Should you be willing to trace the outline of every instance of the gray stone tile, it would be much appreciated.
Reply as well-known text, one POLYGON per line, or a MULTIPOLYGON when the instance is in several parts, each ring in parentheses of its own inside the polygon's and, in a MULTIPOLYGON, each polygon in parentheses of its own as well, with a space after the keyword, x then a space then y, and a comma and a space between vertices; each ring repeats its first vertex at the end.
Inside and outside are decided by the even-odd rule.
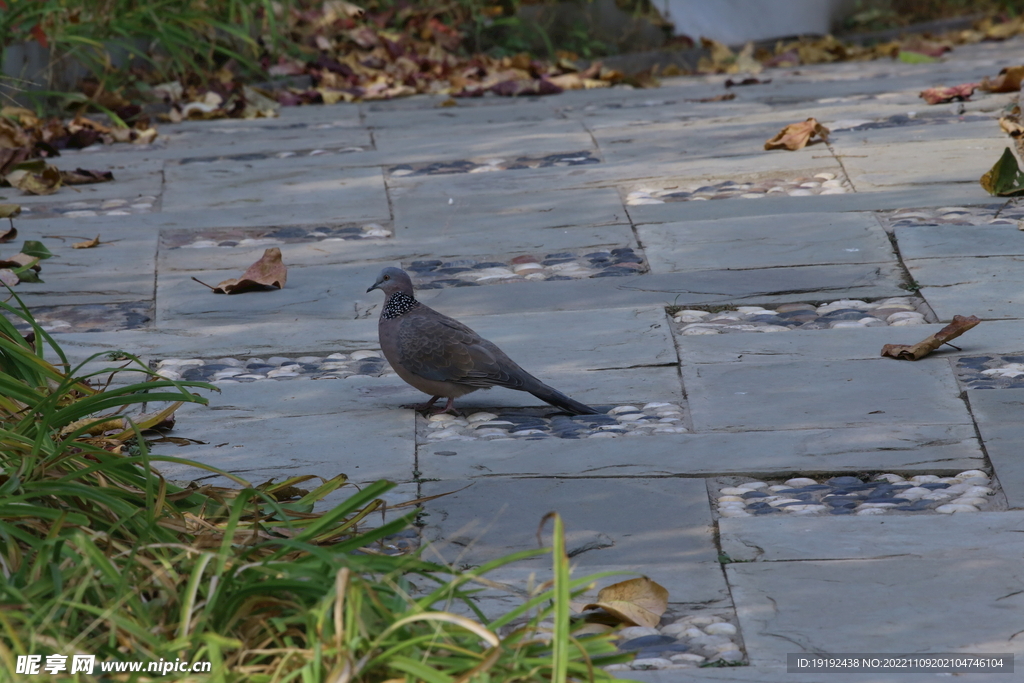
POLYGON ((783 561, 879 559, 896 556, 942 558, 954 554, 975 554, 989 558, 1018 559, 1024 551, 1024 513, 1004 511, 949 515, 918 515, 880 518, 850 516, 809 519, 805 517, 724 518, 718 520, 722 549, 736 562, 758 561, 762 562, 783 561))
POLYGON ((1017 256, 1024 255, 1024 233, 1012 225, 980 226, 958 225, 933 225, 905 228, 896 228, 894 232, 903 258, 909 260, 933 258, 952 258, 1000 256, 1017 256))
MULTIPOLYGON (((329 478, 345 473, 355 483, 369 483, 383 478, 401 482, 413 481, 415 453, 412 412, 353 410, 348 407, 331 413, 287 417, 277 416, 246 406, 226 409, 189 410, 178 419, 179 435, 205 442, 182 447, 165 444, 155 444, 151 450, 157 454, 192 460, 230 472, 257 484, 272 477, 280 480, 289 476, 306 474, 329 478)), ((169 479, 185 480, 208 476, 207 472, 177 463, 162 463, 157 466, 169 479)), ((303 382, 312 390, 320 382, 303 382)), ((210 404, 218 405, 214 397, 210 404)))
POLYGON ((842 158, 844 166, 855 188, 860 192, 870 191, 879 187, 958 182, 976 182, 999 158, 1008 142, 994 125, 990 137, 958 140, 955 145, 945 140, 886 145, 835 143, 832 148, 842 158))
POLYGON ((978 429, 992 465, 1005 494, 1010 508, 1024 508, 1024 464, 1019 456, 1024 445, 1024 425, 1020 420, 1021 409, 1024 404, 1024 391, 1016 388, 984 391, 970 391, 969 396, 972 413, 977 423, 978 429))
POLYGON ((426 478, 459 479, 483 479, 502 476, 545 477, 640 477, 744 475, 771 477, 797 472, 808 475, 838 472, 888 471, 931 473, 938 471, 958 472, 987 465, 971 425, 933 425, 915 426, 889 425, 856 428, 676 434, 577 440, 548 439, 489 442, 442 442, 419 446, 419 467, 426 478))
POLYGON ((726 303, 740 305, 746 301, 762 304, 807 301, 833 300, 839 297, 880 298, 905 295, 899 270, 888 263, 855 265, 809 266, 744 270, 711 270, 565 281, 516 283, 492 287, 464 287, 436 290, 435 301, 463 314, 486 315, 500 309, 506 313, 556 310, 578 310, 628 307, 717 305, 726 303))
MULTIPOLYGON (((476 565, 519 551, 536 548, 538 524, 548 511, 557 510, 565 523, 567 548, 577 575, 607 570, 647 573, 649 566, 662 576, 649 575, 660 583, 663 577, 677 577, 667 585, 673 602, 721 601, 728 596, 717 558, 706 491, 703 480, 667 479, 564 480, 506 479, 476 482, 467 488, 461 481, 424 482, 420 490, 424 496, 454 492, 424 504, 425 517, 424 538, 449 563, 476 565), (623 501, 628 501, 629 514, 623 514, 623 501)), ((550 557, 538 557, 518 563, 523 567, 550 567, 550 557)), ((550 521, 542 538, 550 543, 550 521)))
MULTIPOLYGON (((192 275, 213 287, 223 280, 242 276, 240 269, 204 271, 174 271, 160 274, 157 284, 156 320, 159 329, 193 328, 201 321, 205 325, 229 324, 285 316, 294 322, 305 319, 336 320, 351 319, 357 316, 356 302, 364 300, 365 290, 375 279, 383 264, 346 264, 289 268, 287 284, 283 289, 230 295, 216 294, 202 285, 191 280, 192 275)), ((263 254, 263 249, 246 250, 250 254, 249 263, 255 262, 263 254)))
POLYGON ((360 105, 364 112, 363 121, 367 127, 376 131, 393 129, 398 132, 418 129, 422 126, 436 129, 449 127, 530 124, 559 118, 557 111, 558 98, 550 99, 539 98, 521 99, 515 98, 494 106, 477 106, 467 105, 465 100, 456 99, 456 106, 440 107, 437 103, 420 103, 427 105, 414 108, 394 108, 387 110, 368 104, 360 105))
POLYGON ((190 210, 216 210, 245 207, 273 207, 294 212, 305 211, 309 204, 328 204, 335 220, 354 221, 372 219, 385 220, 390 216, 381 170, 372 168, 341 169, 332 157, 312 157, 262 160, 258 161, 170 166, 166 169, 167 190, 163 199, 163 212, 190 210))
POLYGON ((1020 613, 1024 606, 1024 593, 1019 589, 1024 575, 1019 559, 980 559, 976 553, 954 553, 939 558, 902 557, 883 559, 729 564, 726 569, 747 651, 752 667, 784 664, 789 652, 852 653, 914 652, 919 653, 1024 653, 1024 647, 1014 637, 1024 626, 1020 613), (949 628, 943 611, 954 610, 960 623, 970 628, 949 628))
POLYGON ((694 270, 759 268, 804 265, 896 262, 887 238, 874 215, 864 213, 833 214, 803 213, 702 221, 692 221, 639 226, 637 232, 650 261, 652 273, 694 270))
MULTIPOLYGON (((880 358, 880 349, 887 343, 914 344, 942 329, 943 324, 898 327, 885 327, 811 331, 805 330, 774 334, 727 334, 708 336, 677 336, 676 343, 683 364, 733 362, 752 363, 880 358)), ((986 321, 983 328, 969 332, 955 342, 962 352, 947 346, 930 354, 925 362, 929 364, 940 364, 941 360, 961 356, 1002 354, 1018 349, 1024 330, 1024 324, 1017 321, 986 321)))
POLYGON ((506 157, 510 161, 522 155, 542 155, 593 149, 593 141, 582 125, 577 121, 550 119, 536 121, 481 124, 463 124, 457 119, 434 121, 432 125, 378 129, 373 137, 382 163, 400 163, 429 162, 478 158, 506 157))
POLYGON ((1012 256, 994 256, 983 258, 942 258, 916 259, 904 261, 911 276, 921 287, 920 292, 941 320, 951 320, 954 315, 976 315, 982 319, 1019 318, 1021 314, 1017 299, 1024 280, 1020 265, 1024 257, 1012 256))
POLYGON ((933 365, 877 359, 873 360, 827 361, 812 364, 792 362, 683 366, 683 378, 694 426, 697 430, 761 430, 906 424, 970 424, 970 417, 959 395, 960 391, 948 365, 933 365), (822 399, 822 386, 829 388, 827 400, 822 399))

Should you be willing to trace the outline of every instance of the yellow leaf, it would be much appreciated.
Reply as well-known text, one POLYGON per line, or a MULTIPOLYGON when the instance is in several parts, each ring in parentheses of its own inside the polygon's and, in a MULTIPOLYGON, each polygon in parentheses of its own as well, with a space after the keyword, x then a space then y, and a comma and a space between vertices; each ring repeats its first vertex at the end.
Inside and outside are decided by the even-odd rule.
POLYGON ((100 235, 97 235, 94 239, 86 241, 76 243, 72 244, 72 248, 77 249, 84 249, 96 247, 100 244, 100 235))
POLYGON ((654 627, 659 623, 661 616, 667 608, 669 593, 663 586, 646 577, 641 577, 610 585, 599 591, 597 602, 586 605, 585 609, 601 608, 625 623, 641 626, 654 627))

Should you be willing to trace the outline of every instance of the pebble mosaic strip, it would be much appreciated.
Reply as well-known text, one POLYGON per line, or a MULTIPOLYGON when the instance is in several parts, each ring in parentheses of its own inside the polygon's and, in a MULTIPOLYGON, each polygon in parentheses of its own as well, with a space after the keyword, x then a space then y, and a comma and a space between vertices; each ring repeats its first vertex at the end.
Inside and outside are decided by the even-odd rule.
POLYGON ((838 194, 846 193, 851 191, 848 185, 831 173, 821 173, 811 177, 801 177, 789 179, 779 178, 766 179, 750 182, 725 181, 707 185, 690 184, 667 188, 640 188, 628 193, 626 197, 626 205, 662 204, 668 202, 712 200, 737 198, 756 199, 772 196, 804 196, 838 194))
POLYGON ((686 433, 687 429, 683 424, 683 409, 678 403, 652 402, 640 407, 625 405, 610 408, 606 414, 574 416, 557 414, 546 418, 556 408, 509 409, 492 412, 480 411, 459 418, 449 414, 439 414, 418 418, 418 437, 429 443, 456 441, 561 438, 565 439, 600 438, 686 433))
POLYGON ((21 218, 80 217, 105 216, 124 216, 150 213, 157 202, 157 196, 140 196, 133 199, 114 199, 83 201, 78 201, 62 204, 21 206, 21 218))
POLYGON ((1024 388, 1024 356, 976 356, 974 357, 962 357, 957 360, 956 369, 958 378, 969 389, 989 389, 1024 388))
POLYGON ((285 151, 273 153, 244 153, 229 155, 193 157, 186 157, 177 161, 178 165, 215 163, 221 161, 254 161, 274 158, 279 159, 302 156, 307 157, 366 151, 367 148, 359 146, 351 146, 342 148, 324 149, 317 148, 294 151, 285 151))
POLYGON ((620 651, 637 653, 635 659, 629 663, 611 665, 604 668, 609 671, 691 669, 710 663, 742 663, 746 661, 741 646, 737 643, 738 633, 734 615, 723 612, 719 614, 698 614, 686 616, 657 627, 627 627, 620 630, 617 647, 620 651))
POLYGON ((822 481, 803 477, 794 478, 781 483, 754 481, 721 488, 717 496, 717 511, 720 517, 744 517, 775 514, 808 515, 877 515, 895 512, 906 513, 924 512, 953 514, 992 509, 990 478, 981 470, 969 470, 950 477, 919 475, 904 479, 901 475, 886 473, 877 475, 866 481, 854 476, 841 476, 822 481))
MULTIPOLYGON (((116 304, 92 304, 31 307, 32 314, 43 330, 52 333, 81 332, 101 332, 141 328, 151 321, 152 307, 151 302, 129 302, 116 304)), ((19 331, 26 332, 32 328, 27 322, 17 316, 7 316, 19 331)))
MULTIPOLYGON (((907 114, 899 114, 876 120, 864 119, 839 120, 825 124, 833 134, 840 131, 847 132, 856 132, 901 127, 927 125, 939 125, 980 121, 991 121, 990 117, 976 115, 962 116, 954 116, 947 113, 919 116, 912 112, 907 114)), ((825 99, 818 102, 827 102, 825 99)))
POLYGON ((774 308, 744 306, 716 313, 698 310, 683 310, 674 314, 673 321, 680 324, 679 331, 684 336, 717 334, 733 332, 780 332, 792 330, 808 330, 919 325, 927 323, 931 313, 924 301, 914 297, 895 297, 872 303, 859 300, 841 300, 817 306, 803 303, 782 304, 774 308))
POLYGON ((1024 217, 1024 205, 1000 203, 992 205, 965 207, 946 207, 935 209, 909 209, 881 214, 885 226, 891 230, 898 227, 908 227, 949 224, 956 225, 1006 225, 1019 226, 1024 217))
POLYGON ((547 155, 542 157, 522 156, 514 159, 498 158, 477 159, 417 164, 402 164, 388 168, 388 173, 392 177, 465 173, 473 173, 559 166, 573 166, 600 163, 600 159, 596 158, 589 150, 569 153, 547 155))
POLYGON ((355 375, 381 377, 395 374, 377 350, 358 350, 350 353, 336 353, 325 356, 308 355, 293 358, 280 356, 265 358, 233 358, 229 357, 212 360, 193 358, 170 358, 161 360, 154 365, 158 375, 174 380, 206 381, 221 384, 232 384, 271 380, 280 380, 297 378, 328 379, 341 379, 355 375))
POLYGON ((590 251, 586 253, 560 252, 543 256, 521 255, 507 261, 489 260, 480 261, 471 259, 414 261, 404 266, 411 273, 416 287, 420 289, 430 289, 532 281, 553 281, 634 275, 648 271, 644 259, 629 248, 616 248, 609 250, 590 251))
POLYGON ((172 249, 179 248, 249 247, 325 241, 360 240, 374 238, 387 238, 392 236, 391 227, 377 223, 333 225, 331 226, 303 227, 289 226, 257 230, 238 228, 222 228, 199 231, 179 230, 164 230, 161 235, 161 247, 172 249))

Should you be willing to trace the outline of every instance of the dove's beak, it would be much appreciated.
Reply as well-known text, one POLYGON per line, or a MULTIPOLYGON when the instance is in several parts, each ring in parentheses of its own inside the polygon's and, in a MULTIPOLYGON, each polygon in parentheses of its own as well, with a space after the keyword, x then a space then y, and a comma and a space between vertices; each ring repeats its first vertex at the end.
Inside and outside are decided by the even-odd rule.
POLYGON ((380 283, 378 280, 373 286, 369 287, 366 291, 368 293, 373 290, 378 289, 380 283))

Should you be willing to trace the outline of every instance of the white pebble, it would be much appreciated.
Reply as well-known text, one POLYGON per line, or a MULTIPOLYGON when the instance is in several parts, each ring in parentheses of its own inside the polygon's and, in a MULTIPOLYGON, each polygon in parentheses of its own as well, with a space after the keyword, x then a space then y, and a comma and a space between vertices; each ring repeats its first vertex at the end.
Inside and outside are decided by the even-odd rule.
POLYGON ((969 470, 957 474, 956 477, 963 479, 973 477, 987 477, 988 475, 984 472, 980 470, 969 470))
POLYGON ((963 491, 964 495, 981 496, 985 496, 990 495, 993 491, 991 488, 983 486, 969 486, 964 492, 963 491))
POLYGON ((814 504, 809 503, 805 505, 791 505, 781 508, 783 511, 790 512, 820 512, 828 508, 826 505, 814 504))
POLYGON ((657 657, 653 657, 649 658, 638 658, 633 660, 630 667, 635 670, 653 670, 664 669, 672 666, 672 662, 668 659, 657 657))
POLYGON ((344 360, 349 358, 348 354, 340 353, 334 353, 327 356, 327 360, 344 360))
POLYGON ((855 515, 862 516, 884 514, 885 510, 881 508, 873 507, 866 507, 868 508, 858 509, 855 513, 855 515))
POLYGON ((641 420, 645 418, 644 414, 639 412, 635 413, 630 413, 620 414, 615 416, 617 421, 622 422, 635 422, 641 420))
POLYGON ((897 320, 891 323, 890 322, 890 326, 913 326, 926 324, 924 318, 913 318, 911 319, 905 319, 897 320))
POLYGON ((719 512, 720 517, 736 518, 739 517, 748 517, 752 515, 744 510, 732 509, 724 509, 719 512))
POLYGON ((612 432, 604 431, 602 432, 596 432, 591 434, 586 438, 613 438, 618 435, 612 432))
POLYGON ((890 483, 894 483, 903 482, 904 478, 899 475, 891 473, 882 473, 873 478, 876 480, 884 480, 890 483))
POLYGON ((736 634, 737 630, 735 626, 726 622, 710 624, 704 628, 704 632, 711 635, 732 635, 736 634))
POLYGON ((514 433, 513 436, 525 436, 539 434, 543 434, 547 433, 543 430, 537 429, 524 429, 526 430, 521 430, 514 433))
POLYGON ((863 503, 857 506, 858 510, 874 508, 887 508, 896 507, 899 503, 885 502, 879 502, 877 503, 863 503))
POLYGON ((650 402, 652 403, 645 404, 642 409, 644 411, 653 410, 670 406, 675 407, 674 404, 667 403, 663 402, 650 402))
POLYGON ((672 655, 670 658, 671 661, 679 663, 684 663, 688 662, 696 665, 703 662, 707 659, 700 655, 689 653, 679 653, 681 654, 672 655))
POLYGON ((963 496, 952 500, 951 500, 949 504, 954 505, 971 505, 977 507, 981 507, 987 504, 988 501, 984 498, 972 496, 963 496))
POLYGON ((777 507, 785 503, 802 503, 806 502, 799 499, 789 498, 779 498, 768 503, 774 507, 777 507))
POLYGON ((269 371, 266 376, 269 378, 288 377, 295 377, 300 375, 300 373, 288 370, 284 370, 279 368, 269 371))
POLYGON ((618 406, 611 409, 606 414, 613 415, 617 415, 623 413, 635 413, 640 412, 639 408, 629 405, 622 406, 618 406))
POLYGON ((685 336, 690 336, 713 335, 722 333, 722 329, 707 327, 686 327, 680 333, 685 336))
POLYGON ((621 642, 645 636, 655 636, 660 635, 659 631, 655 628, 651 627, 635 626, 622 628, 618 633, 621 642))
POLYGON ((731 641, 726 642, 718 644, 710 645, 709 649, 720 653, 729 652, 735 652, 739 649, 737 645, 731 641))
POLYGON ((939 482, 940 477, 933 475, 918 475, 910 478, 908 481, 918 485, 926 483, 935 483, 939 482))
POLYGON ((497 418, 496 414, 481 411, 470 415, 465 419, 471 424, 478 422, 488 422, 497 418))
POLYGON ((429 416, 427 419, 431 422, 450 422, 456 419, 453 415, 448 414, 444 413, 440 413, 429 416))
POLYGON ((675 434, 688 433, 688 429, 680 426, 674 427, 658 427, 653 430, 653 433, 668 434, 675 434))
POLYGON ((231 369, 227 369, 215 372, 212 379, 217 380, 224 379, 237 376, 238 375, 245 374, 245 371, 237 368, 233 368, 231 369))
POLYGON ((351 356, 351 360, 361 360, 369 358, 381 358, 381 354, 377 351, 365 350, 360 350, 352 353, 351 356))
POLYGON ((175 371, 167 368, 162 368, 156 371, 157 375, 164 378, 177 381, 182 379, 181 373, 175 371))
POLYGON ((808 189, 794 189, 787 192, 788 196, 811 196, 815 193, 808 189))
POLYGON ((685 638, 698 637, 704 634, 700 629, 688 623, 675 623, 664 627, 661 631, 662 634, 680 638, 685 638))
POLYGON ((713 659, 729 662, 738 662, 743 660, 743 654, 738 648, 733 650, 723 651, 719 652, 717 656, 713 659))
POLYGON ((956 504, 946 504, 937 507, 934 511, 945 514, 950 514, 972 512, 977 512, 978 508, 972 505, 956 504))
POLYGON ((720 494, 726 496, 740 496, 743 494, 753 489, 741 487, 725 487, 720 490, 720 494))
POLYGON ((920 497, 923 500, 933 500, 935 501, 944 500, 952 497, 956 494, 945 490, 936 490, 920 497))
POLYGON ((920 487, 914 487, 901 491, 898 496, 910 500, 915 500, 923 497, 932 492, 928 489, 920 487))
POLYGON ((785 481, 785 484, 790 487, 801 487, 805 486, 816 485, 818 482, 813 479, 809 478, 793 478, 785 481))
POLYGON ((820 180, 826 181, 830 181, 836 178, 835 174, 826 172, 815 174, 813 177, 820 180))
POLYGON ((454 436, 460 436, 459 432, 453 428, 448 429, 443 429, 435 431, 427 435, 427 438, 431 440, 440 440, 447 439, 454 436))
POLYGON ((726 621, 724 618, 713 615, 691 615, 678 619, 675 623, 683 623, 692 624, 698 626, 703 626, 714 623, 721 623, 726 621))

